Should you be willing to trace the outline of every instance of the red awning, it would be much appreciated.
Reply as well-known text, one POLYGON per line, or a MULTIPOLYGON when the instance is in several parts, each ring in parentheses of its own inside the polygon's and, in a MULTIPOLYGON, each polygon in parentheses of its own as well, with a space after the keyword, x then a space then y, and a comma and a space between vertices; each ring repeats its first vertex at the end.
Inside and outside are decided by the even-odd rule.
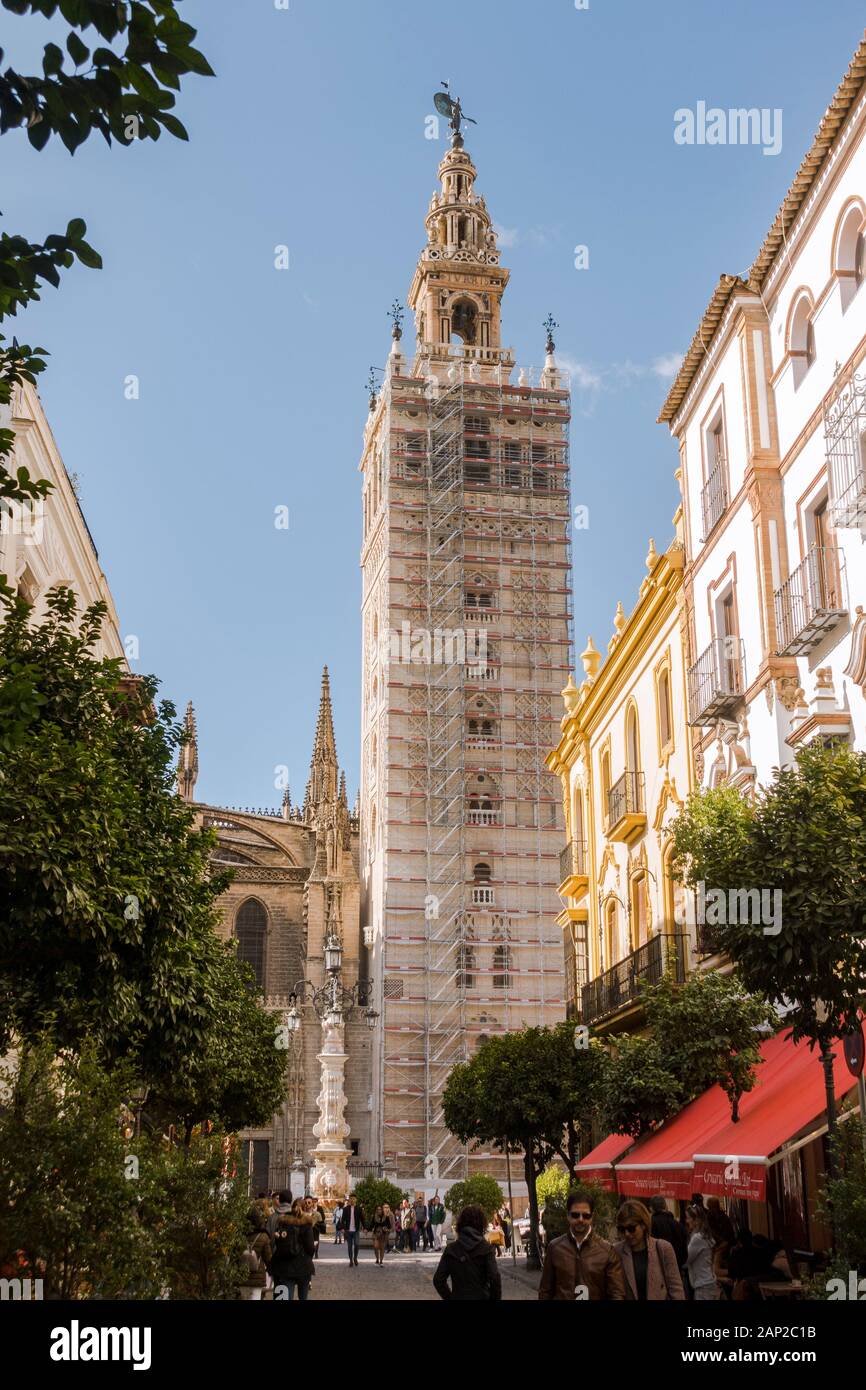
POLYGON ((593 1149, 576 1167, 575 1172, 579 1179, 595 1181, 610 1191, 616 1191, 614 1164, 635 1142, 629 1135, 611 1134, 593 1149))
MULTIPOLYGON (((766 1201, 766 1175, 774 1154, 790 1141, 825 1117, 826 1103, 824 1076, 818 1049, 811 1050, 807 1043, 784 1042, 784 1032, 764 1045, 765 1064, 759 1069, 759 1085, 741 1100, 739 1123, 728 1123, 694 1153, 695 1189, 707 1194, 757 1201, 766 1201)), ((842 1042, 834 1046, 834 1087, 837 1100, 845 1096, 855 1083, 845 1063, 842 1042)))
MULTIPOLYGON (((694 1192, 764 1201, 769 1156, 821 1117, 825 1108, 823 1074, 818 1054, 803 1043, 796 1045, 785 1039, 785 1028, 762 1044, 755 1088, 740 1099, 738 1124, 731 1123, 730 1102, 719 1086, 714 1086, 636 1146, 616 1170, 617 1188, 621 1194, 645 1197, 657 1195, 686 1199, 694 1192)), ((834 1073, 837 1097, 844 1096, 855 1082, 846 1069, 841 1042, 837 1047, 834 1073)))

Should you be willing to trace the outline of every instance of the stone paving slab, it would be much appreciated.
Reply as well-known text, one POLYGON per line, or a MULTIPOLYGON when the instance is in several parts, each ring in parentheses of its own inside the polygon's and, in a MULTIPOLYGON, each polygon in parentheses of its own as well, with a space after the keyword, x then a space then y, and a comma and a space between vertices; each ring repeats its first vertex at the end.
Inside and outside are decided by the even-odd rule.
MULTIPOLYGON (((439 1252, 404 1254, 393 1252, 386 1256, 382 1267, 376 1266, 372 1250, 362 1248, 357 1267, 350 1266, 344 1246, 322 1241, 309 1297, 317 1301, 391 1301, 440 1300, 433 1286, 432 1279, 440 1257, 439 1252)), ((503 1288, 503 1300, 537 1300, 538 1275, 520 1269, 520 1261, 516 1272, 509 1268, 511 1261, 504 1256, 500 1260, 503 1288)))

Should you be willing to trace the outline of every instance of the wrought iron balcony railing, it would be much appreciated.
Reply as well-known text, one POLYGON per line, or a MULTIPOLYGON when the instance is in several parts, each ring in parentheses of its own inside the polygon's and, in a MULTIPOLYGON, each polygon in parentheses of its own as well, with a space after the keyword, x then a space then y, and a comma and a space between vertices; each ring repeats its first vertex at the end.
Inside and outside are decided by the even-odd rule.
POLYGON ((628 816, 642 816, 644 812, 644 773, 626 770, 617 780, 610 789, 607 796, 608 829, 612 830, 628 816))
POLYGON ((701 538, 706 540, 728 506, 728 491, 725 458, 720 455, 701 492, 701 502, 703 529, 701 538))
POLYGON ((861 527, 866 520, 866 377, 854 375, 842 384, 825 411, 824 422, 825 446, 828 469, 830 508, 834 524, 838 527, 861 527))
POLYGON ((745 687, 744 676, 743 642, 741 638, 730 636, 714 639, 687 673, 689 725, 704 725, 712 722, 715 718, 730 714, 742 699, 745 687))
POLYGON ((779 655, 798 655, 806 653, 819 644, 826 632, 843 620, 846 615, 840 591, 840 574, 835 550, 830 547, 814 545, 801 563, 775 592, 775 611, 779 655))
POLYGON ((671 970, 676 981, 681 983, 685 979, 687 952, 687 938, 681 933, 657 934, 621 961, 584 986, 581 992, 581 1022, 588 1024, 607 1017, 633 1005, 639 1000, 641 983, 654 984, 661 980, 667 968, 671 970))
POLYGON ((586 862, 586 839, 572 839, 565 846, 560 854, 560 884, 565 884, 570 877, 585 877, 587 873, 586 862))

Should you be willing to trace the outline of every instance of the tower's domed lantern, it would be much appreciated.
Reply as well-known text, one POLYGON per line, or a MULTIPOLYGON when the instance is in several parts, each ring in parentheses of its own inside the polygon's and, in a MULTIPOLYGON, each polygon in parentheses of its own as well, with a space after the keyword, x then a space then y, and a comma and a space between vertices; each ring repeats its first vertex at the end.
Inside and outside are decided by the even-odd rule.
POLYGON ((421 253, 407 299, 416 321, 416 376, 432 371, 439 377, 442 365, 457 357, 480 366, 482 379, 487 379, 502 366, 502 380, 506 383, 514 360, 512 351, 501 347, 501 300, 510 273, 501 267, 496 235, 484 198, 475 192, 476 169, 457 129, 452 136, 452 146, 439 164, 440 191, 433 194, 425 221, 428 242, 421 253))

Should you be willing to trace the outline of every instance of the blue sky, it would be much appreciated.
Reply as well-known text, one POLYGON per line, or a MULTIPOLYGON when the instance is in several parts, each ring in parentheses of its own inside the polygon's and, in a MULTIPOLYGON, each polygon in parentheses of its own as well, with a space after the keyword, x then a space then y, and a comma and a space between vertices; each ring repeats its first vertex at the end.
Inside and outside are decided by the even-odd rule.
MULTIPOLYGON (((293 796, 304 794, 323 663, 330 666, 339 753, 355 797, 360 719, 360 495, 357 469, 370 364, 383 364, 389 345, 387 307, 405 296, 423 239, 423 219, 445 143, 424 138, 433 93, 445 77, 477 122, 466 138, 489 209, 502 230, 511 281, 504 302, 504 336, 523 364, 542 362, 542 319, 553 310, 560 353, 576 370, 571 447, 573 501, 589 506, 590 529, 574 534, 576 650, 590 631, 603 651, 618 598, 632 608, 650 535, 665 544, 677 498, 673 441, 656 421, 671 357, 687 347, 718 276, 748 267, 864 30, 862 5, 854 2, 663 0, 595 0, 582 12, 569 0, 441 0, 433 7, 396 0, 291 0, 287 12, 270 0, 186 0, 181 5, 218 77, 189 80, 176 108, 191 134, 189 146, 169 139, 111 151, 96 137, 71 159, 57 141, 37 155, 18 131, 3 138, 3 228, 41 239, 78 214, 105 260, 102 273, 76 267, 19 320, 18 335, 52 352, 40 390, 68 469, 80 474, 83 505, 119 610, 122 633, 140 639, 139 670, 155 672, 178 707, 193 698, 199 721, 199 798, 228 805, 277 805, 274 766, 287 764, 293 796), (783 109, 783 144, 775 158, 754 147, 681 146, 673 141, 675 110, 700 102, 783 109), (274 270, 274 247, 289 246, 290 270, 274 270), (125 399, 124 378, 140 377, 140 400, 125 399), (589 246, 589 270, 573 268, 578 244, 589 246), (288 531, 273 526, 278 506, 291 510, 288 531)), ((51 26, 4 16, 6 62, 32 62, 51 26)))

